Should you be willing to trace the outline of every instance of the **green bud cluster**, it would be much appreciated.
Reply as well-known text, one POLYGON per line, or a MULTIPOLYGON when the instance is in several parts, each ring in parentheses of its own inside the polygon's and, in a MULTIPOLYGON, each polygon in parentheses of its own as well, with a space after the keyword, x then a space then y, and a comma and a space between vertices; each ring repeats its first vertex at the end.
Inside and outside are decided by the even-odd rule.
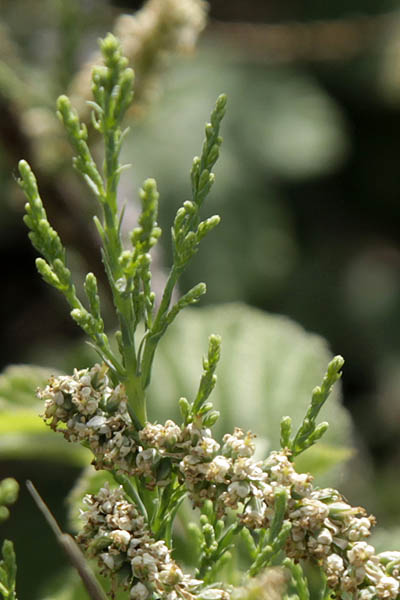
POLYGON ((0 523, 7 519, 9 516, 9 511, 8 506, 14 504, 17 499, 19 490, 19 486, 16 480, 12 478, 4 478, 0 483, 0 523))
POLYGON ((217 377, 215 371, 220 358, 221 338, 217 335, 211 335, 209 339, 208 352, 207 358, 203 358, 203 370, 197 394, 192 404, 189 403, 186 398, 181 398, 179 404, 184 424, 188 424, 192 422, 201 423, 203 427, 211 427, 215 424, 219 417, 219 412, 213 409, 212 403, 207 401, 215 386, 217 381, 217 377))
POLYGON ((321 386, 318 386, 313 390, 311 404, 297 432, 293 438, 291 437, 292 431, 292 422, 291 418, 287 416, 282 418, 281 423, 281 447, 289 449, 293 458, 300 454, 313 445, 324 435, 328 428, 328 422, 323 422, 317 425, 316 420, 321 409, 325 403, 329 396, 335 383, 342 377, 341 369, 344 363, 344 359, 340 356, 335 356, 329 364, 321 386))
POLYGON ((219 95, 215 107, 211 115, 211 122, 207 124, 205 130, 206 138, 203 144, 201 156, 194 158, 191 172, 192 200, 186 201, 178 211, 175 218, 172 231, 174 257, 178 269, 183 270, 188 262, 197 251, 200 241, 213 229, 219 224, 220 219, 216 215, 200 222, 199 211, 215 180, 215 176, 211 171, 219 155, 219 150, 222 140, 219 134, 220 125, 226 109, 226 95, 219 95))

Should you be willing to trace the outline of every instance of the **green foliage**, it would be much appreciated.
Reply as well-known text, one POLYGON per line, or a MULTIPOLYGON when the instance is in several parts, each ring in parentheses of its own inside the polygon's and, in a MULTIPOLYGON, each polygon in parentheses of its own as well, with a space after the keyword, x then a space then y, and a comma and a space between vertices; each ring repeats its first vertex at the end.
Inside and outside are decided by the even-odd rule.
POLYGON ((5 600, 17 600, 16 591, 16 577, 17 571, 16 558, 13 543, 8 540, 4 540, 2 547, 2 560, 0 560, 0 592, 5 600))
POLYGON ((300 600, 310 600, 310 595, 307 581, 304 575, 303 569, 300 564, 296 564, 292 559, 286 558, 282 563, 289 569, 292 576, 292 583, 296 594, 293 599, 300 600))
POLYGON ((24 365, 10 365, 0 374, 0 410, 11 409, 11 408, 18 409, 31 408, 35 410, 39 409, 40 404, 35 395, 37 388, 45 385, 51 374, 56 374, 55 372, 43 367, 24 365))
POLYGON ((274 493, 274 516, 268 531, 262 530, 258 536, 258 541, 251 553, 251 557, 253 561, 249 569, 249 576, 256 576, 260 571, 274 564, 279 564, 282 560, 286 541, 291 528, 291 523, 285 519, 288 497, 285 489, 277 487, 274 493))
POLYGON ((196 542, 196 546, 199 552, 196 572, 196 576, 204 580, 205 583, 210 584, 218 579, 223 568, 231 559, 231 555, 230 550, 234 549, 234 535, 240 531, 241 527, 236 522, 227 526, 223 519, 218 519, 211 501, 206 501, 202 507, 201 512, 200 521, 198 526, 194 523, 190 523, 190 531, 196 542))
POLYGON ((101 134, 104 144, 104 160, 102 170, 98 169, 87 143, 87 126, 80 121, 67 96, 60 96, 57 104, 59 117, 66 130, 75 154, 73 163, 96 197, 102 209, 102 219, 94 218, 103 245, 102 255, 120 327, 116 335, 121 358, 116 355, 104 330, 95 276, 91 272, 86 276, 85 289, 89 304, 89 310, 79 301, 65 258, 65 250, 58 235, 50 225, 39 194, 35 177, 26 161, 19 161, 20 185, 27 198, 25 222, 29 228, 31 241, 44 258, 37 259, 37 267, 44 280, 64 294, 71 308, 71 316, 89 337, 103 360, 110 367, 113 380, 124 382, 128 394, 131 416, 142 425, 146 419, 146 390, 149 384, 155 351, 160 338, 182 308, 197 301, 205 291, 205 284, 200 284, 185 294, 171 307, 171 298, 178 279, 197 250, 201 240, 220 220, 216 216, 200 222, 199 212, 215 178, 211 170, 217 160, 222 139, 219 134, 220 124, 225 112, 226 96, 219 97, 206 130, 206 137, 200 158, 194 158, 191 174, 192 188, 192 201, 186 201, 177 213, 172 231, 174 262, 159 306, 153 317, 154 295, 151 289, 150 252, 161 233, 156 223, 158 194, 154 180, 146 180, 140 193, 142 209, 138 227, 131 234, 132 249, 125 250, 121 235, 121 222, 123 215, 117 204, 117 188, 123 166, 118 161, 125 132, 120 125, 132 98, 133 71, 129 68, 115 37, 110 34, 100 43, 104 65, 94 68, 92 73, 93 111, 93 126, 101 134), (141 343, 137 342, 135 334, 140 321, 144 323, 145 333, 141 343))
MULTIPOLYGON (((0 593, 4 600, 17 600, 16 591, 16 579, 17 569, 16 558, 13 543, 8 540, 4 540, 1 551, 2 555, 0 562, 0 593)), ((0 481, 0 522, 6 520, 9 516, 8 506, 15 503, 18 497, 19 487, 18 483, 12 478, 7 478, 0 481)))

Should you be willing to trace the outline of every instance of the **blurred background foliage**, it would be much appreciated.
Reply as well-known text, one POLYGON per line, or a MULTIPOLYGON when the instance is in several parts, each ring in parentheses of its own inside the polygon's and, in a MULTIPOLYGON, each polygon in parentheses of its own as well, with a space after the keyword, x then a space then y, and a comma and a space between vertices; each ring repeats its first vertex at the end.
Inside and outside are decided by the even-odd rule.
MULTIPOLYGON (((235 393, 255 397, 276 399, 272 413, 254 407, 246 426, 272 439, 288 395, 295 411, 298 386, 304 394, 318 383, 329 356, 320 337, 308 336, 289 321, 263 320, 256 309, 290 317, 308 331, 326 338, 332 352, 344 355, 343 403, 351 415, 357 453, 336 479, 352 502, 365 504, 392 533, 379 532, 378 543, 400 548, 400 535, 392 525, 399 522, 400 406, 400 4, 399 0, 315 2, 292 0, 210 0, 208 24, 195 44, 203 23, 199 12, 194 11, 192 27, 184 26, 192 2, 183 0, 173 31, 160 26, 153 40, 150 22, 141 15, 140 27, 120 16, 141 9, 142 2, 101 0, 2 0, 0 19, 0 250, 3 256, 0 367, 7 370, 0 381, 0 411, 8 416, 0 427, 1 476, 36 479, 39 488, 64 526, 66 517, 62 501, 87 458, 77 452, 60 462, 60 439, 51 444, 42 429, 29 426, 31 461, 16 460, 27 437, 6 436, 7 427, 13 428, 9 402, 16 398, 21 415, 33 406, 25 382, 29 377, 33 389, 56 370, 67 371, 95 360, 83 344, 62 300, 36 275, 33 252, 22 221, 23 200, 12 177, 20 158, 28 159, 35 170, 50 219, 70 250, 69 262, 78 274, 91 269, 102 278, 89 196, 70 167, 71 153, 54 113, 55 99, 65 91, 78 98, 87 92, 87 68, 98 37, 113 29, 126 36, 137 72, 137 91, 124 158, 134 166, 123 177, 121 200, 127 200, 127 228, 131 229, 135 220, 137 189, 146 176, 156 177, 161 195, 160 222, 164 235, 155 262, 155 286, 160 289, 169 259, 168 227, 178 206, 189 194, 189 168, 203 138, 203 126, 218 93, 227 92, 230 104, 223 129, 224 145, 208 210, 223 217, 218 231, 211 236, 182 280, 183 290, 205 279, 209 291, 197 313, 182 316, 182 323, 166 342, 159 361, 160 378, 176 371, 175 340, 184 344, 193 379, 171 382, 166 406, 187 390, 199 374, 209 332, 223 334, 224 382, 248 370, 235 393), (292 351, 307 376, 275 394, 272 374, 292 351), (44 370, 21 374, 8 366, 21 363, 41 365, 44 370), (140 53, 140 40, 147 32, 149 53, 140 53), (274 425, 260 432, 260 414, 274 425), (244 303, 220 308, 205 307, 234 302, 244 303), (315 357, 307 351, 316 344, 315 357)), ((34 543, 44 526, 26 494, 21 493, 16 513, 2 530, 28 551, 26 530, 34 543)), ((40 557, 26 562, 20 598, 36 598, 40 557)), ((49 570, 64 562, 50 533, 41 546, 49 570)), ((349 422, 335 399, 338 418, 331 418, 331 428, 343 433, 336 440, 348 446, 349 422)), ((156 11, 173 0, 151 0, 156 11)), ((106 303, 106 322, 113 327, 112 312, 106 303)), ((220 398, 231 398, 221 382, 220 398)), ((163 401, 163 386, 152 393, 163 401)), ((281 381, 289 376, 282 370, 281 381)))

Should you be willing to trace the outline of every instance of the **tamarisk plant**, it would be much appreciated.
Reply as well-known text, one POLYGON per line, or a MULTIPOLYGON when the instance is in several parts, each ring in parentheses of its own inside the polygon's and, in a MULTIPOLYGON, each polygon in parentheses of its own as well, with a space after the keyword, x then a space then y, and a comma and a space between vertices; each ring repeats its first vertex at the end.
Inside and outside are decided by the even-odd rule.
POLYGON ((220 95, 206 127, 204 144, 191 169, 191 197, 178 210, 171 229, 173 263, 161 298, 156 300, 151 284, 151 251, 162 234, 157 224, 158 191, 154 179, 146 179, 140 192, 141 214, 127 244, 122 235, 123 208, 118 205, 118 183, 124 167, 119 158, 125 134, 122 123, 132 98, 133 71, 128 67, 116 38, 109 34, 100 44, 104 63, 92 70, 92 124, 104 141, 104 160, 101 168, 96 162, 88 144, 88 133, 66 95, 58 98, 58 112, 74 151, 73 165, 86 182, 100 206, 100 216, 93 218, 102 244, 102 256, 118 323, 115 343, 105 331, 95 274, 87 273, 84 284, 85 300, 78 298, 62 241, 47 219, 34 175, 26 161, 19 162, 20 184, 27 198, 25 219, 31 241, 41 256, 35 263, 42 278, 65 296, 75 322, 82 328, 99 355, 101 363, 54 378, 38 394, 44 401, 43 419, 70 442, 82 444, 92 452, 94 468, 110 472, 116 485, 103 485, 95 495, 85 496, 87 509, 82 516, 82 528, 76 539, 88 557, 96 559, 101 573, 112 580, 111 597, 121 588, 133 600, 218 600, 262 598, 310 599, 310 590, 303 566, 310 562, 321 572, 320 598, 396 599, 400 597, 400 552, 377 552, 366 542, 375 519, 362 508, 351 506, 337 490, 314 487, 312 475, 297 473, 293 459, 319 440, 328 427, 326 423, 317 424, 318 415, 335 382, 340 378, 343 360, 339 355, 331 361, 321 386, 313 391, 310 407, 297 432, 293 434, 289 416, 281 421, 281 448, 256 461, 254 435, 237 428, 218 442, 210 431, 219 416, 209 399, 215 385, 221 342, 217 335, 211 335, 197 394, 193 399, 179 398, 182 422, 151 423, 147 417, 146 403, 154 359, 160 339, 182 309, 197 302, 207 289, 203 282, 174 299, 178 282, 206 235, 219 223, 218 215, 201 220, 200 212, 214 182, 213 171, 221 147, 220 126, 225 112, 226 96, 220 95), (186 496, 201 516, 187 528, 198 550, 195 572, 185 573, 174 557, 174 521, 186 496), (238 543, 245 549, 244 568, 241 578, 230 576, 234 548, 238 543))

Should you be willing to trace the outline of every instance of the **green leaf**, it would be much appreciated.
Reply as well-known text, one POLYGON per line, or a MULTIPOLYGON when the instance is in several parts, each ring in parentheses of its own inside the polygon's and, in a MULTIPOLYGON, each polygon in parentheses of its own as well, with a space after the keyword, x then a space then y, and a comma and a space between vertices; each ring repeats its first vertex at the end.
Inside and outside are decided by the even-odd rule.
MULTIPOLYGON (((42 591, 40 596, 41 600, 88 600, 88 595, 87 591, 83 586, 81 581, 77 574, 71 569, 66 569, 48 580, 45 587, 42 591)), ((104 588, 110 593, 110 579, 99 576, 98 578, 104 588)), ((127 600, 127 594, 126 590, 118 590, 115 596, 115 600, 127 600)))
MULTIPOLYGON (((308 449, 307 452, 295 458, 295 467, 298 472, 304 472, 309 471, 313 473, 313 475, 320 475, 332 468, 337 464, 351 459, 354 454, 355 450, 349 447, 342 447, 327 444, 323 441, 308 449)), ((332 427, 335 427, 334 421, 332 421, 332 427)))
POLYGON ((0 413, 4 409, 16 408, 35 407, 41 406, 41 402, 37 399, 36 394, 37 388, 45 386, 50 376, 58 374, 55 371, 37 366, 29 365, 10 365, 4 370, 0 376, 0 413))
MULTIPOLYGON (((217 371, 218 380, 214 391, 210 398, 222 415, 214 429, 218 438, 236 426, 251 430, 264 441, 263 456, 267 450, 265 438, 270 449, 278 449, 280 445, 280 422, 283 414, 291 415, 295 431, 299 426, 310 403, 313 390, 321 380, 332 357, 325 341, 319 336, 307 333, 302 327, 287 318, 268 314, 241 304, 229 304, 197 309, 188 309, 183 313, 161 343, 149 396, 149 413, 152 420, 179 419, 178 400, 184 395, 191 403, 195 396, 201 369, 199 358, 200 349, 205 353, 209 333, 215 333, 222 336, 221 358, 217 371)), ((318 459, 318 448, 323 446, 318 442, 314 454, 309 450, 314 470, 321 471, 348 457, 350 451, 342 449, 350 445, 350 417, 340 402, 340 384, 336 384, 331 396, 321 411, 321 419, 332 423, 324 438, 325 450, 318 459)))

